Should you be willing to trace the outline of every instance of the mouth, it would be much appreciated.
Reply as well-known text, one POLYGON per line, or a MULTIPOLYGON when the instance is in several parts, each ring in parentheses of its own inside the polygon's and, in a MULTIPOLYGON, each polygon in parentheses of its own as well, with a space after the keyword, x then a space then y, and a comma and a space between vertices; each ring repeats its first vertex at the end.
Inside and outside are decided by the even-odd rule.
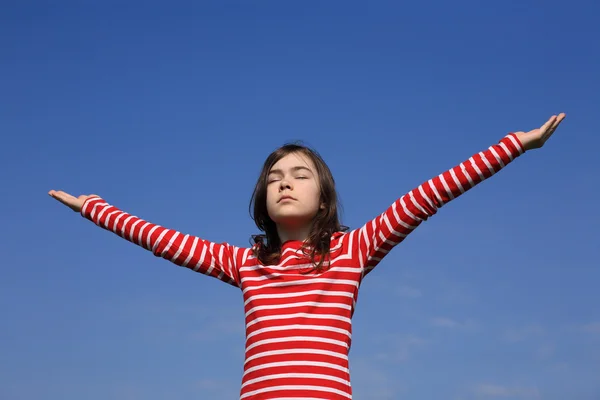
POLYGON ((288 200, 296 200, 296 199, 290 196, 282 196, 279 200, 278 202, 282 202, 288 200))

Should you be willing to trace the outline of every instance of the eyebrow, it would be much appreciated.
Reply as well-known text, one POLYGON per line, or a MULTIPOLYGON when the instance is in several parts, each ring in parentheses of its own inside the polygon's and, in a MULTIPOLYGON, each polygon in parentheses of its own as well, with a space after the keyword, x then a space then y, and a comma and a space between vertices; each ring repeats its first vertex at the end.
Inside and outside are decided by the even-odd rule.
MULTIPOLYGON (((305 170, 311 173, 313 172, 307 167, 303 166, 296 166, 291 168, 292 172, 295 172, 301 170, 305 170)), ((283 174, 283 171, 280 169, 273 169, 269 171, 268 175, 275 174, 283 174)))

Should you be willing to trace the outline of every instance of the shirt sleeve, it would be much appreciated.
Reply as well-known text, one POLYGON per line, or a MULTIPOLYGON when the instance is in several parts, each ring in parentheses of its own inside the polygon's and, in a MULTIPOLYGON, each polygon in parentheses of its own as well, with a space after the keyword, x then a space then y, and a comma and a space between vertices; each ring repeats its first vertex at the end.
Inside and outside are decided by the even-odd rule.
POLYGON ((364 275, 371 271, 394 247, 400 243, 424 221, 436 214, 439 208, 471 189, 486 179, 492 176, 524 153, 524 148, 516 135, 512 133, 507 135, 498 143, 481 152, 474 155, 462 163, 423 183, 398 199, 382 213, 359 228, 349 232, 352 245, 352 251, 359 262, 364 275))
POLYGON ((152 252, 155 256, 164 258, 175 264, 218 279, 234 286, 240 287, 240 279, 237 266, 248 256, 249 249, 239 248, 226 243, 215 243, 154 224, 127 213, 108 203, 101 197, 93 196, 86 200, 81 211, 81 215, 102 228, 112 232, 125 239, 152 252))

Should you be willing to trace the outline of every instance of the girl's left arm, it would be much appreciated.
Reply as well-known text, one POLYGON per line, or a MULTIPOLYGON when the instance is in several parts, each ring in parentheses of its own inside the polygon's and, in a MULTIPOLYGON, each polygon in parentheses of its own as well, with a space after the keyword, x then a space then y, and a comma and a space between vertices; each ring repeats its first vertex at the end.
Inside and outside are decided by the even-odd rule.
POLYGON ((424 221, 436 214, 439 208, 458 197, 501 170, 525 152, 531 149, 541 147, 554 131, 563 118, 564 114, 553 117, 540 128, 529 132, 510 133, 497 143, 486 150, 478 153, 458 165, 423 183, 395 201, 386 211, 361 227, 349 233, 352 242, 353 252, 358 259, 366 274, 372 269, 388 254, 391 249, 400 243, 424 221))

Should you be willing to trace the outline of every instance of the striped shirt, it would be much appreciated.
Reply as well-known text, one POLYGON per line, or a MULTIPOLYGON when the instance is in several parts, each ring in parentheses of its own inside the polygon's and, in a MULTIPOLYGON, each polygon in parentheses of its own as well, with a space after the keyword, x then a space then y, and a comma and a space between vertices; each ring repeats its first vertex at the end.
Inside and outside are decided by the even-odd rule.
POLYGON ((300 251, 301 241, 289 241, 282 244, 282 256, 278 265, 262 265, 253 254, 252 249, 239 247, 226 243, 215 243, 154 224, 120 210, 99 197, 90 197, 83 206, 80 214, 99 226, 176 264, 213 277, 239 288, 243 292, 246 333, 245 359, 240 398, 246 400, 271 399, 352 399, 348 360, 352 333, 352 317, 362 279, 398 244, 419 225, 437 212, 439 208, 493 175, 525 151, 515 134, 508 134, 497 144, 476 154, 457 166, 423 183, 398 199, 382 213, 359 228, 346 232, 337 232, 332 236, 330 256, 322 273, 314 271, 307 256, 300 251))

